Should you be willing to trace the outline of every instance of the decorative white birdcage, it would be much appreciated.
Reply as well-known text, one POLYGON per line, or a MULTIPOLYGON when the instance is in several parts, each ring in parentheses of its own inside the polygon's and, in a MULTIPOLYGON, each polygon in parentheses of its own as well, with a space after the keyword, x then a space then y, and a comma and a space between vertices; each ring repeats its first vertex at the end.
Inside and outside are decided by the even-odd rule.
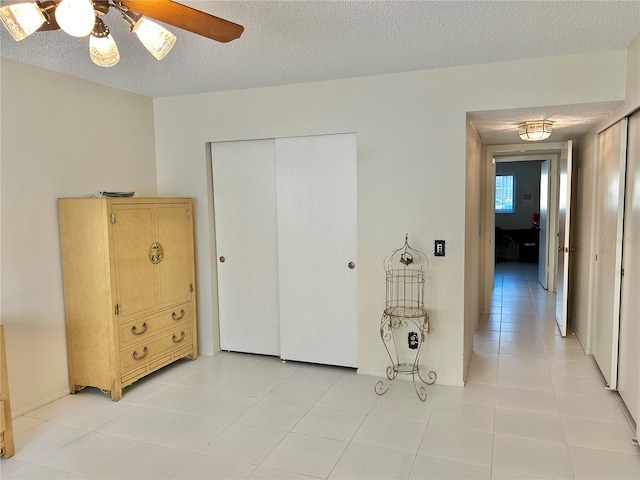
POLYGON ((408 234, 403 247, 395 250, 385 259, 384 265, 386 273, 386 290, 385 313, 392 316, 408 317, 423 316, 427 313, 424 308, 425 271, 429 264, 425 255, 418 250, 411 248, 408 243, 408 234))
POLYGON ((387 381, 381 380, 375 386, 376 393, 380 395, 385 393, 399 374, 411 375, 417 395, 424 402, 427 397, 426 385, 434 384, 437 375, 433 370, 427 373, 428 381, 422 378, 419 364, 420 358, 430 326, 429 316, 424 304, 425 282, 425 272, 429 265, 427 258, 422 252, 409 246, 407 234, 404 245, 390 253, 383 262, 386 274, 386 291, 385 306, 380 325, 380 335, 391 362, 387 369, 387 381), (420 382, 416 384, 416 375, 420 382))

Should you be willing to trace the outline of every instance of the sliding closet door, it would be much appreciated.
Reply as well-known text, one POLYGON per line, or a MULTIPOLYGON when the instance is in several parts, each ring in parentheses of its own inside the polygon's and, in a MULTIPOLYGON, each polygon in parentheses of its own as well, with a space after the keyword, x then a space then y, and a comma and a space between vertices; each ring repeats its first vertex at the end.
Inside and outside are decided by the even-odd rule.
POLYGON ((610 388, 615 390, 617 385, 620 296, 622 258, 622 234, 625 179, 626 147, 626 118, 598 135, 598 191, 596 209, 596 225, 597 237, 595 270, 593 327, 592 348, 594 357, 610 388))
POLYGON ((211 144, 216 238, 220 335, 220 345, 223 350, 279 355, 280 345, 278 302, 278 248, 276 194, 276 176, 274 144, 273 139, 215 143, 211 144))
POLYGON ((356 138, 354 134, 340 134, 276 139, 278 220, 281 358, 287 359, 346 366, 357 366, 358 352, 357 279, 357 215, 356 138))
POLYGON ((640 338, 640 182, 640 113, 636 113, 629 118, 624 228, 623 257, 624 275, 622 279, 620 315, 619 361, 618 390, 628 409, 638 426, 636 436, 640 439, 640 349, 638 345, 640 338))

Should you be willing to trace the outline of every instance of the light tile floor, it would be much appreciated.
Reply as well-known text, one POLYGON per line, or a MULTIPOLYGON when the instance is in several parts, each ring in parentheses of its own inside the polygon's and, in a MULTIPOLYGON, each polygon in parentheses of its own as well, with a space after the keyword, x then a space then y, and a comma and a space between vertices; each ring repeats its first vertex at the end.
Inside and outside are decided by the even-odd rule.
POLYGON ((374 393, 375 378, 357 375, 350 369, 293 363, 281 364, 277 358, 227 353, 174 364, 127 389, 122 401, 115 403, 93 388, 67 396, 15 420, 17 455, 0 463, 1 479, 285 479, 308 478, 351 479, 512 479, 537 478, 640 479, 640 449, 631 444, 633 432, 614 394, 607 391, 593 358, 584 354, 575 336, 559 337, 554 318, 554 296, 539 288, 532 265, 502 264, 497 269, 491 316, 483 320, 475 336, 475 348, 465 388, 432 385, 427 402, 419 402, 409 382, 398 382, 382 397, 374 393))

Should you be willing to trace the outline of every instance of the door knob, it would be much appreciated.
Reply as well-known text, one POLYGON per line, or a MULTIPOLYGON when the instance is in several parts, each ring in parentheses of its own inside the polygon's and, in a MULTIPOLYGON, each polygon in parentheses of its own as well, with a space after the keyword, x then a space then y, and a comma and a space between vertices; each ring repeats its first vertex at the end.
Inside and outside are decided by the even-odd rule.
POLYGON ((348 264, 348 268, 350 269, 354 269, 355 267, 355 263, 353 262, 349 262, 348 264))
POLYGON ((221 263, 224 263, 226 260, 227 259, 223 256, 220 256, 219 259, 221 263))

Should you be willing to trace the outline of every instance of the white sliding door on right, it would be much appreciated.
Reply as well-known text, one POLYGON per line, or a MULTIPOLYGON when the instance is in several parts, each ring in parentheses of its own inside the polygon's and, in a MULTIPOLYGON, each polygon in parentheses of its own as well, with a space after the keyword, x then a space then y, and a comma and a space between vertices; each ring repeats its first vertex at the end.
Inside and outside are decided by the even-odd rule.
POLYGON ((623 212, 624 203, 627 121, 623 119, 598 135, 598 188, 596 204, 596 252, 594 275, 594 303, 592 349, 593 355, 610 389, 617 389, 619 323, 622 256, 623 212))
POLYGON ((640 349, 638 345, 640 341, 640 183, 640 112, 629 117, 627 160, 625 211, 624 224, 623 259, 624 274, 621 287, 618 390, 637 426, 636 438, 640 439, 640 349))
POLYGON ((279 265, 281 358, 285 359, 355 367, 358 363, 357 222, 356 134, 276 138, 279 265))

